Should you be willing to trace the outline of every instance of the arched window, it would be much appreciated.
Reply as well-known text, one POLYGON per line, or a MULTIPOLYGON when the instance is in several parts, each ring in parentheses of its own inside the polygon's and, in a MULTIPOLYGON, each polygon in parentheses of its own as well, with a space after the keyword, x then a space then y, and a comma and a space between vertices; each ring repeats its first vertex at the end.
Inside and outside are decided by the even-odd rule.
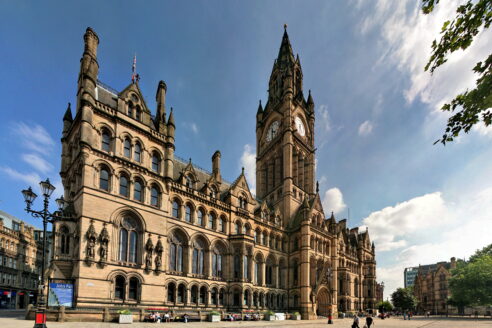
POLYGON ((205 216, 203 209, 199 209, 197 215, 197 225, 202 226, 203 226, 204 222, 203 221, 204 214, 205 216))
POLYGON ((152 159, 152 170, 157 173, 160 171, 160 164, 161 160, 160 156, 157 152, 153 152, 152 159))
POLYGON ((192 221, 192 208, 190 204, 186 204, 185 209, 185 218, 186 222, 187 222, 191 223, 192 221))
POLYGON ((225 296, 224 296, 225 294, 224 289, 220 289, 219 294, 219 305, 223 305, 225 304, 224 301, 225 296))
POLYGON ((120 195, 127 197, 128 197, 128 179, 124 174, 120 175, 119 184, 119 191, 120 195))
POLYGON ((236 307, 240 306, 240 292, 239 290, 235 290, 233 293, 233 306, 237 306, 236 307))
POLYGON ((180 303, 184 303, 185 301, 185 292, 186 294, 185 286, 182 284, 181 283, 178 287, 177 298, 177 302, 180 303))
POLYGON ((133 300, 137 300, 138 298, 138 294, 139 282, 137 278, 135 277, 133 277, 129 279, 129 294, 128 292, 129 299, 133 300))
POLYGON ((110 180, 110 176, 109 171, 106 167, 102 167, 100 170, 99 183, 99 188, 106 191, 109 191, 110 180))
POLYGON ((127 217, 122 220, 120 228, 120 232, 119 237, 120 237, 119 248, 119 260, 123 262, 136 263, 137 261, 138 235, 137 230, 138 226, 136 222, 133 218, 127 217))
POLYGON ((103 129, 102 134, 101 144, 101 148, 103 151, 110 152, 111 148, 111 136, 109 132, 105 129, 103 129))
POLYGON ((198 288, 197 286, 193 286, 191 289, 191 303, 196 304, 198 303, 198 288))
POLYGON ((201 304, 205 304, 206 303, 206 299, 207 291, 205 287, 203 285, 200 289, 199 299, 199 303, 201 304))
POLYGON ((248 306, 249 304, 249 294, 250 294, 248 290, 245 290, 244 292, 243 301, 243 305, 248 306))
POLYGON ((235 226, 235 234, 239 234, 243 231, 240 230, 242 230, 241 227, 241 223, 238 221, 236 221, 235 226))
POLYGON ((223 277, 222 274, 222 260, 223 258, 221 253, 219 249, 215 248, 212 255, 212 275, 216 277, 223 277))
POLYGON ((218 305, 218 295, 217 288, 213 288, 211 292, 211 300, 213 305, 218 305))
POLYGON ((138 162, 141 162, 141 146, 139 142, 137 142, 134 147, 134 160, 138 162))
POLYGON ((60 253, 65 255, 69 254, 70 250, 70 239, 68 227, 64 226, 60 229, 60 239, 61 243, 60 244, 60 253))
POLYGON ((151 190, 151 205, 154 206, 159 207, 160 203, 160 190, 156 185, 152 185, 151 190))
POLYGON ((233 266, 234 272, 234 278, 240 278, 240 271, 241 273, 240 266, 240 258, 238 254, 234 255, 234 268, 233 266))
POLYGON ((258 257, 257 259, 256 257, 255 261, 254 266, 254 282, 259 285, 263 284, 262 283, 261 278, 261 263, 258 257))
POLYGON ((222 216, 218 221, 218 230, 219 232, 223 232, 224 234, 225 230, 225 220, 222 216))
POLYGON ((243 258, 243 278, 246 279, 250 279, 249 268, 249 259, 247 255, 244 255, 243 258))
POLYGON ((216 225, 216 219, 215 214, 211 212, 210 214, 209 212, 208 219, 208 228, 210 229, 214 229, 216 225))
POLYGON ((183 272, 183 264, 184 250, 183 252, 184 244, 184 240, 180 234, 172 234, 170 244, 169 258, 170 262, 169 267, 171 271, 179 272, 183 272))
POLYGON ((205 249, 203 241, 201 239, 197 239, 194 243, 193 248, 193 257, 192 268, 192 272, 196 274, 204 274, 204 253, 205 249))
POLYGON ((131 158, 131 143, 129 139, 127 137, 124 141, 124 156, 128 158, 131 158))
POLYGON ((175 301, 175 297, 176 285, 173 283, 169 283, 168 288, 168 299, 167 297, 168 302, 170 302, 174 303, 175 301))
POLYGON ((140 179, 136 179, 134 183, 133 195, 133 199, 138 201, 142 201, 143 200, 142 183, 140 179))
POLYGON ((175 199, 172 203, 172 216, 175 218, 179 218, 180 210, 180 205, 178 201, 176 200, 175 199))
POLYGON ((115 277, 115 287, 114 294, 116 299, 124 300, 125 298, 126 281, 124 277, 119 275, 115 277))
POLYGON ((244 231, 245 229, 244 233, 249 236, 251 233, 251 228, 249 224, 246 224, 244 227, 244 231))

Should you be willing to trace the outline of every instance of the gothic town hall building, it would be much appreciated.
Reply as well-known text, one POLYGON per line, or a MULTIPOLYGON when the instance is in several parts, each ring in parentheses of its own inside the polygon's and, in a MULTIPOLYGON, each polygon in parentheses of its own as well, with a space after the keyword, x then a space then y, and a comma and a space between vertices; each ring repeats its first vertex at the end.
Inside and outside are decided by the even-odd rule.
POLYGON ((303 90, 303 75, 299 58, 295 57, 286 30, 270 77, 268 100, 263 108, 260 102, 256 117, 256 162, 257 196, 251 193, 243 171, 231 184, 221 177, 221 152, 215 152, 211 159, 211 173, 199 168, 190 161, 183 161, 175 156, 175 122, 173 111, 166 107, 167 85, 162 81, 158 82, 155 105, 145 102, 136 80, 119 93, 98 80, 99 64, 97 58, 99 38, 90 27, 84 36, 84 50, 81 61, 75 114, 68 108, 63 119, 61 172, 65 198, 73 202, 72 211, 75 220, 58 222, 54 226, 54 253, 50 268, 50 278, 74 281, 75 307, 166 308, 175 311, 213 310, 239 312, 247 310, 285 312, 299 311, 305 320, 340 311, 368 310, 375 307, 376 273, 375 250, 367 231, 346 227, 346 221, 324 213, 315 181, 315 156, 314 139, 315 105, 310 92, 306 100, 303 90))

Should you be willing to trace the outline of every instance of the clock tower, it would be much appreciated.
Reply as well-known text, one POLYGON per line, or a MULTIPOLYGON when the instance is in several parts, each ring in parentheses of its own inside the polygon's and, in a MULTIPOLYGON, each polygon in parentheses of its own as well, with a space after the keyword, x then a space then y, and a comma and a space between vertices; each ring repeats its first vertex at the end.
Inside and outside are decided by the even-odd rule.
POLYGON ((257 160, 256 164, 257 184, 257 196, 268 203, 272 208, 278 208, 284 216, 283 222, 288 225, 292 217, 302 203, 305 197, 313 198, 315 194, 314 181, 315 174, 314 125, 314 103, 310 91, 306 100, 303 91, 303 76, 299 56, 294 57, 292 49, 285 26, 284 32, 278 56, 274 63, 269 83, 268 100, 264 108, 260 102, 258 109, 256 130, 257 140, 257 160))

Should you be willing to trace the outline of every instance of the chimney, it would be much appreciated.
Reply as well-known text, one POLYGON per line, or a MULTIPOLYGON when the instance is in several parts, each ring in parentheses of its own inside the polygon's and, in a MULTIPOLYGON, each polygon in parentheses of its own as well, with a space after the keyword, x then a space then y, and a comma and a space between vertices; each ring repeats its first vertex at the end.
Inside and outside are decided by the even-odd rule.
POLYGON ((454 257, 451 258, 451 263, 450 267, 451 269, 455 269, 456 267, 456 258, 454 257))
POLYGON ((217 150, 213 155, 212 158, 212 172, 215 179, 219 182, 221 181, 220 168, 220 161, 221 155, 220 151, 217 150))

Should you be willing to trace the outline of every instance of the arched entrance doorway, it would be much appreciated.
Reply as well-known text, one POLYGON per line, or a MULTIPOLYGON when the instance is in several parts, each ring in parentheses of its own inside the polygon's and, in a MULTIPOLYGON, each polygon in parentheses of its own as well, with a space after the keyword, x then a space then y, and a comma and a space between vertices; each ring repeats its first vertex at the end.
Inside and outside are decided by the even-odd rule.
POLYGON ((317 298, 317 314, 321 316, 328 316, 331 310, 331 298, 329 293, 327 289, 326 288, 322 288, 318 291, 317 298))

